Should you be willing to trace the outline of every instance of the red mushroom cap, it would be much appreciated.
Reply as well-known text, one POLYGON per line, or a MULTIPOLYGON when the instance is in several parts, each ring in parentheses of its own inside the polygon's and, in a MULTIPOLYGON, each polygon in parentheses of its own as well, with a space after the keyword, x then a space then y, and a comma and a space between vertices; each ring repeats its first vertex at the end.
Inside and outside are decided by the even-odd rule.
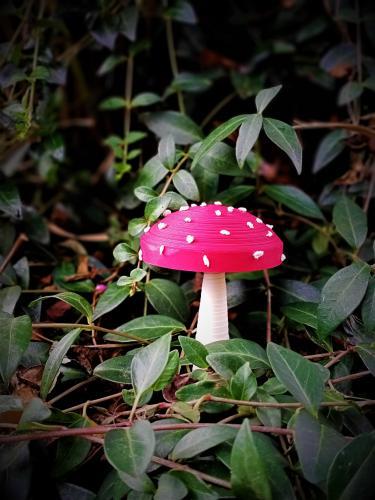
POLYGON ((228 272, 241 272, 267 269, 280 265, 285 258, 283 254, 283 243, 273 230, 260 219, 247 212, 245 208, 233 208, 216 203, 207 205, 181 207, 179 211, 170 213, 147 229, 141 238, 141 258, 147 263, 160 267, 187 271, 217 273, 228 272))

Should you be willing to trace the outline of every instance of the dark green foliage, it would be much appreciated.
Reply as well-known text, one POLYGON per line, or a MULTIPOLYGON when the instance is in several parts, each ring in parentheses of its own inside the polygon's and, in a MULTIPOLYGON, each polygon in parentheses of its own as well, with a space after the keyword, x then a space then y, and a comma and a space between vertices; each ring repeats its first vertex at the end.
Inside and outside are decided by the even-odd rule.
POLYGON ((333 500, 371 499, 374 489, 373 378, 375 374, 375 294, 373 228, 374 168, 374 5, 370 0, 344 1, 199 2, 195 0, 64 2, 6 2, 1 8, 0 87, 1 166, 0 175, 0 490, 2 499, 153 499, 160 500, 236 498, 264 500, 322 499, 333 500), (194 339, 202 276, 148 266, 141 258, 139 238, 168 210, 175 211, 188 204, 215 201, 244 207, 273 227, 284 243, 285 263, 267 272, 230 273, 227 289, 231 340, 204 345, 194 339))

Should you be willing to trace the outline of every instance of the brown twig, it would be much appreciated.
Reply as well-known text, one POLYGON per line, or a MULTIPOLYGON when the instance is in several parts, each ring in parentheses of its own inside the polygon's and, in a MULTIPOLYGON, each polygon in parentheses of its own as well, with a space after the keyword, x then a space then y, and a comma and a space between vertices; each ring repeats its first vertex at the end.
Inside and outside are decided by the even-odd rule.
POLYGON ((57 236, 65 238, 73 239, 86 242, 107 242, 109 239, 108 235, 105 233, 86 234, 82 235, 78 235, 66 230, 51 222, 47 223, 49 231, 57 236))
POLYGON ((17 237, 17 238, 12 247, 5 258, 0 266, 0 274, 4 271, 10 262, 13 257, 19 249, 23 244, 24 243, 28 241, 28 238, 26 234, 22 233, 17 237))
POLYGON ((368 370, 364 371, 363 371, 348 375, 329 380, 332 384, 336 384, 347 381, 358 379, 372 374, 371 371, 368 370))
POLYGON ((324 368, 329 368, 340 361, 341 359, 353 351, 353 349, 352 348, 348 348, 347 350, 341 352, 336 356, 329 361, 329 362, 324 365, 326 367, 324 368))
POLYGON ((51 406, 58 401, 76 390, 81 388, 86 385, 98 379, 94 376, 80 382, 73 386, 69 388, 55 397, 51 399, 46 403, 51 406))
POLYGON ((357 125, 352 123, 340 122, 296 122, 293 128, 296 129, 320 129, 324 128, 331 129, 343 129, 351 131, 371 138, 375 137, 375 130, 369 127, 361 125, 357 125))

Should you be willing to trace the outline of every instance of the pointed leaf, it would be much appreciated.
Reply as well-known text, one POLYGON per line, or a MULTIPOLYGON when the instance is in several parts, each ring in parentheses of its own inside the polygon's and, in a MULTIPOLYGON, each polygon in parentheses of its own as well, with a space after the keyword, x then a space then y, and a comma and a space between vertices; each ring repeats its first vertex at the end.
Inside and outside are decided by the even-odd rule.
POLYGON ((289 125, 279 120, 268 118, 264 118, 263 123, 265 132, 269 139, 273 142, 289 156, 299 174, 302 172, 302 148, 295 130, 289 125))
POLYGON ((158 155, 162 164, 169 170, 173 168, 175 161, 176 155, 176 151, 174 139, 171 135, 167 135, 160 140, 158 147, 158 155))
POLYGON ((128 355, 114 357, 106 360, 95 367, 93 374, 94 376, 117 383, 126 384, 131 384, 131 363, 134 355, 126 354, 128 355))
POLYGON ((297 187, 289 185, 267 185, 264 189, 265 193, 271 198, 276 201, 283 204, 297 213, 313 218, 324 219, 324 217, 318 205, 305 193, 297 187))
POLYGON ((366 215, 360 207, 349 198, 346 196, 342 196, 335 205, 333 211, 333 221, 339 234, 348 242, 351 247, 358 248, 364 243, 367 233, 367 219, 366 215))
POLYGON ((180 170, 173 176, 173 183, 176 189, 181 195, 190 200, 199 201, 200 196, 197 184, 194 178, 191 173, 185 170, 180 170))
POLYGON ((130 286, 119 286, 115 283, 111 283, 108 287, 106 291, 101 295, 97 304, 96 305, 93 317, 93 320, 96 320, 105 314, 111 311, 117 307, 129 296, 130 292, 130 286))
POLYGON ((282 86, 283 85, 280 85, 264 89, 259 92, 256 96, 255 101, 257 112, 261 114, 264 110, 279 92, 281 90, 282 86))
POLYGON ((43 373, 40 390, 41 397, 45 399, 52 388, 55 380, 59 372, 61 364, 66 354, 71 346, 79 336, 81 329, 74 329, 66 335, 51 348, 43 373))
POLYGON ((310 302, 296 302, 280 308, 284 315, 288 318, 299 323, 304 324, 311 327, 315 329, 317 328, 317 304, 310 302))
POLYGON ((5 312, 9 314, 12 314, 22 291, 20 286, 10 286, 0 290, 0 311, 5 312))
POLYGON ((375 467, 375 432, 371 432, 373 433, 360 435, 347 444, 336 456, 328 472, 328 500, 351 500, 355 498, 363 500, 372 500, 375 486, 375 477, 374 473, 375 467))
POLYGON ((257 388, 257 381, 255 376, 252 372, 250 368, 249 362, 244 363, 232 377, 230 381, 230 390, 231 394, 234 399, 243 400, 250 400, 255 393, 257 388))
POLYGON ((3 381, 7 387, 13 374, 16 370, 19 363, 30 342, 32 333, 32 326, 30 318, 26 315, 17 317, 1 311, 0 316, 0 374, 3 381))
POLYGON ((331 427, 320 422, 305 411, 301 411, 298 415, 295 424, 295 445, 305 478, 313 484, 319 484, 326 481, 328 470, 336 455, 347 443, 345 437, 331 427))
MULTIPOLYGON (((116 328, 117 331, 134 335, 145 340, 152 340, 160 337, 168 333, 176 333, 185 330, 185 326, 179 321, 174 318, 171 318, 167 316, 159 315, 147 315, 127 322, 116 328)), ((132 340, 123 336, 112 333, 105 335, 105 340, 119 342, 130 342, 132 340)))
POLYGON ((225 441, 234 439, 237 433, 237 430, 227 426, 221 425, 211 425, 213 426, 196 429, 189 432, 177 443, 172 452, 171 456, 172 460, 188 459, 200 454, 209 449, 225 441))
POLYGON ((369 282, 367 290, 362 306, 361 315, 362 313, 362 319, 366 329, 369 333, 371 332, 375 332, 375 277, 372 277, 369 282))
POLYGON ((262 116, 258 114, 251 114, 241 125, 239 129, 239 134, 236 143, 236 156, 239 167, 242 168, 250 152, 258 138, 262 125, 262 116))
POLYGON ((202 142, 199 148, 194 157, 192 164, 192 169, 196 165, 207 152, 217 143, 221 141, 227 137, 231 134, 247 119, 249 115, 240 115, 230 119, 222 124, 210 133, 202 142))
POLYGON ((154 452, 155 444, 155 439, 154 432, 151 425, 148 421, 138 421, 132 427, 125 429, 116 429, 112 430, 105 435, 104 446, 104 451, 107 459, 114 468, 120 472, 124 472, 133 477, 139 476, 146 471, 154 452))
POLYGON ((316 173, 322 169, 326 165, 339 155, 345 148, 345 144, 344 140, 347 136, 347 131, 341 129, 335 130, 326 135, 320 143, 317 149, 315 157, 312 171, 316 173))
POLYGON ((271 342, 267 346, 267 353, 273 370, 276 376, 279 380, 298 401, 305 405, 308 410, 316 414, 323 397, 324 388, 325 384, 329 377, 329 371, 322 366, 318 364, 311 362, 295 352, 280 346, 271 342))
POLYGON ((189 311, 186 299, 180 287, 174 282, 164 279, 152 279, 145 286, 145 290, 147 298, 157 312, 177 319, 183 322, 188 318, 189 311))
POLYGON ((171 335, 168 334, 163 336, 146 347, 142 348, 135 354, 131 364, 131 376, 134 389, 138 396, 153 386, 164 370, 168 361, 171 339, 171 335))
POLYGON ((253 498, 259 500, 272 500, 271 489, 265 464, 262 459, 256 446, 250 426, 249 422, 246 418, 243 422, 234 442, 231 455, 231 484, 236 497, 246 500, 253 498))
POLYGON ((187 496, 188 491, 184 483, 175 476, 169 473, 165 473, 160 476, 158 483, 158 488, 154 496, 154 500, 181 500, 187 496))
POLYGON ((158 112, 146 114, 144 118, 147 127, 159 137, 164 137, 171 134, 176 144, 186 145, 202 140, 202 132, 199 126, 187 116, 175 111, 164 111, 162 112, 158 112))
POLYGON ((366 292, 370 274, 370 267, 364 262, 356 262, 335 273, 326 283, 322 290, 320 302, 318 308, 318 336, 325 337, 331 332, 353 312, 362 300, 366 292))
POLYGON ((185 356, 189 362, 200 368, 207 368, 208 366, 206 359, 208 352, 205 346, 195 339, 189 337, 183 336, 179 336, 179 341, 182 348, 185 356))
POLYGON ((73 292, 62 292, 62 293, 39 298, 30 303, 31 307, 39 301, 53 298, 56 299, 61 300, 66 303, 70 305, 86 317, 89 322, 91 322, 93 318, 93 313, 92 308, 89 302, 85 298, 78 294, 73 292))

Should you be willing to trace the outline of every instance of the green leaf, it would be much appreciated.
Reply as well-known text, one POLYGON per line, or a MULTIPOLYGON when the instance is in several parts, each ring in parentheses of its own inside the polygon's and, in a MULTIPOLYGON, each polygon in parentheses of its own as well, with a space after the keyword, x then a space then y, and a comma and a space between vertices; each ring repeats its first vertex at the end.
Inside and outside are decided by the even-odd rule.
POLYGON ((318 336, 325 337, 331 332, 351 314, 355 310, 362 300, 365 294, 369 279, 370 273, 370 267, 364 262, 356 262, 335 273, 326 283, 321 292, 321 299, 318 308, 318 336))
POLYGON ((171 135, 167 135, 162 138, 159 143, 158 148, 158 155, 162 164, 170 170, 173 168, 175 162, 176 156, 176 152, 175 143, 171 135))
POLYGON ((130 489, 120 478, 116 469, 112 469, 105 477, 94 500, 121 500, 125 498, 130 489))
POLYGON ((177 443, 172 452, 171 457, 172 460, 178 460, 191 458, 202 453, 207 450, 225 441, 234 439, 237 433, 237 430, 223 425, 213 425, 208 427, 200 428, 193 430, 188 433, 177 443))
POLYGON ((96 366, 93 372, 94 376, 117 383, 126 384, 131 384, 131 363, 134 355, 128 354, 124 356, 119 356, 112 358, 108 359, 101 363, 96 366))
POLYGON ((88 322, 91 322, 93 318, 93 313, 92 308, 89 302, 85 298, 78 294, 73 292, 63 292, 58 294, 38 298, 30 303, 31 307, 40 301, 47 299, 51 299, 51 298, 60 300, 70 305, 79 312, 86 317, 88 322))
POLYGON ((99 76, 103 76, 103 75, 108 73, 114 69, 117 66, 122 63, 126 60, 126 57, 122 55, 114 55, 112 54, 105 59, 97 71, 97 75, 99 76))
POLYGON ((195 74, 187 72, 183 72, 178 74, 173 80, 170 87, 170 92, 177 91, 181 91, 185 92, 198 93, 203 92, 209 88, 212 83, 211 79, 206 76, 202 74, 195 74))
POLYGON ((114 257, 118 262, 122 263, 133 260, 137 258, 137 251, 132 248, 132 247, 125 243, 120 243, 114 248, 113 253, 114 257))
POLYGON ((325 482, 328 474, 328 470, 336 455, 347 442, 344 436, 339 433, 332 427, 321 422, 305 411, 300 411, 295 422, 295 445, 305 478, 313 484, 319 484, 325 482))
POLYGON ((295 280, 287 279, 289 280, 282 280, 280 284, 275 285, 275 288, 282 291, 282 300, 284 304, 289 304, 291 303, 304 301, 308 302, 319 303, 320 297, 320 291, 314 286, 310 284, 295 280))
POLYGON ((316 414, 323 397, 324 388, 325 384, 329 377, 329 371, 319 364, 311 362, 299 354, 271 342, 267 346, 267 352, 271 365, 272 369, 279 380, 297 400, 303 404, 311 412, 316 414))
MULTIPOLYGON (((260 408, 256 408, 256 414, 261 423, 266 426, 277 427, 281 427, 282 422, 281 417, 281 410, 277 408, 258 407, 260 408)), ((279 402, 275 398, 266 392, 261 389, 259 389, 256 394, 256 399, 261 402, 275 403, 279 402)))
POLYGON ((293 127, 281 121, 270 118, 264 118, 263 121, 264 130, 269 139, 273 142, 289 156, 299 174, 302 172, 302 148, 296 133, 293 127))
POLYGON ((230 119, 222 124, 210 133, 202 142, 199 148, 194 157, 192 164, 192 169, 201 160, 213 146, 227 137, 235 131, 250 115, 240 115, 230 119))
POLYGON ((16 370, 24 352, 26 351, 32 336, 32 326, 30 318, 27 315, 16 317, 5 312, 0 312, 0 343, 1 347, 0 352, 0 374, 3 381, 7 387, 13 374, 16 370))
POLYGON ((140 200, 147 203, 148 202, 152 199, 158 196, 158 193, 153 189, 149 187, 145 186, 139 186, 134 189, 134 195, 140 200))
POLYGON ((334 206, 333 211, 333 221, 339 234, 347 241, 351 247, 360 248, 366 239, 367 231, 367 216, 360 207, 349 198, 347 196, 343 195, 334 206))
POLYGON ((347 81, 342 87, 339 92, 338 97, 338 105, 341 106, 348 104, 358 98, 362 94, 364 89, 362 83, 351 81, 347 81))
POLYGON ((359 355, 365 365, 371 372, 374 377, 375 377, 375 343, 371 343, 373 344, 361 344, 356 347, 356 351, 359 355))
POLYGON ((313 173, 316 173, 329 163, 335 158, 344 150, 346 145, 344 140, 347 136, 347 131, 342 129, 338 129, 340 130, 335 130, 327 134, 320 143, 317 149, 312 169, 313 173))
POLYGON ((248 419, 245 419, 243 422, 234 442, 231 455, 231 484, 236 497, 247 500, 251 498, 259 500, 272 500, 271 489, 266 468, 257 448, 255 443, 248 419))
POLYGON ((133 237, 136 237, 141 235, 146 227, 147 227, 148 223, 144 218, 134 218, 129 221, 128 228, 129 235, 133 237))
POLYGON ((216 199, 220 201, 226 205, 234 205, 240 201, 246 198, 255 191, 255 187, 251 186, 242 185, 238 185, 230 188, 221 192, 217 194, 216 199))
POLYGON ((257 114, 252 114, 240 125, 238 137, 236 143, 236 156, 239 167, 242 168, 250 152, 258 138, 262 125, 263 120, 261 115, 257 114))
POLYGON ((283 314, 288 318, 299 323, 309 326, 315 329, 317 328, 317 309, 318 305, 316 303, 308 302, 296 302, 281 308, 283 314))
POLYGON ((180 366, 180 362, 179 353, 177 350, 174 350, 169 353, 168 361, 162 373, 153 385, 152 387, 154 391, 158 391, 163 389, 172 382, 173 378, 177 373, 180 366))
POLYGON ((183 322, 188 318, 189 311, 185 296, 180 287, 174 282, 164 279, 152 279, 145 286, 145 290, 147 298, 156 311, 161 314, 169 316, 183 322))
POLYGON ((250 368, 253 370, 260 368, 268 368, 270 365, 265 350, 255 342, 243 339, 232 339, 228 340, 214 342, 205 346, 209 353, 209 354, 222 353, 232 354, 241 360, 241 365, 249 361, 250 368))
POLYGON ((131 103, 131 107, 134 108, 139 107, 143 107, 151 105, 161 101, 161 100, 160 96, 154 93, 150 92, 144 92, 146 93, 141 93, 136 95, 133 99, 131 103))
POLYGON ((222 142, 218 142, 203 156, 195 166, 192 173, 203 170, 207 170, 212 173, 230 176, 248 177, 252 175, 248 168, 240 169, 237 162, 234 149, 228 145, 222 142))
POLYGON ((134 389, 138 397, 144 392, 152 387, 164 371, 168 361, 171 338, 171 334, 166 334, 146 347, 143 348, 136 352, 131 364, 131 376, 134 389))
POLYGON ((208 354, 206 358, 207 361, 214 371, 226 380, 228 380, 235 375, 235 374, 243 364, 243 361, 240 356, 232 353, 228 353, 218 352, 219 353, 208 354))
POLYGON ((168 193, 164 195, 151 200, 146 204, 145 211, 145 217, 148 222, 153 222, 157 220, 167 208, 170 202, 170 197, 168 193))
POLYGON ((170 134, 173 138, 176 144, 186 145, 202 140, 202 132, 199 126, 187 116, 178 112, 172 111, 164 111, 160 112, 150 113, 144 116, 144 120, 147 126, 153 133, 159 137, 163 137, 170 134))
POLYGON ((263 189, 267 195, 274 200, 286 206, 297 213, 313 218, 316 218, 324 220, 324 217, 320 209, 314 201, 305 193, 297 187, 289 185, 268 185, 263 189))
POLYGON ((169 473, 165 473, 160 476, 158 483, 158 488, 154 496, 154 500, 181 500, 186 497, 188 491, 185 485, 181 480, 169 473))
POLYGON ((375 277, 372 277, 369 282, 367 290, 362 306, 361 313, 363 322, 365 327, 368 332, 375 332, 375 277))
POLYGON ((176 477, 184 483, 188 490, 190 494, 187 499, 202 500, 218 500, 219 496, 214 490, 203 481, 199 479, 194 474, 187 471, 179 470, 174 470, 168 473, 175 477, 176 477))
POLYGON ((328 472, 328 500, 351 500, 355 498, 363 500, 372 500, 375 486, 375 477, 374 473, 375 467, 375 432, 367 434, 364 434, 356 437, 343 448, 336 456, 328 472))
POLYGON ((71 346, 77 339, 81 331, 80 329, 74 329, 66 335, 51 348, 43 373, 40 390, 40 394, 43 399, 45 399, 50 391, 53 387, 56 378, 59 372, 61 364, 66 354, 71 346))
POLYGON ((177 191, 185 198, 190 200, 199 201, 200 196, 197 184, 194 178, 191 173, 186 170, 180 170, 173 176, 173 183, 177 191))
POLYGON ((264 89, 259 92, 256 96, 255 101, 257 112, 261 114, 264 110, 279 92, 281 90, 282 86, 283 85, 280 85, 264 89))
POLYGON ((255 393, 257 388, 257 381, 255 376, 252 372, 248 361, 242 365, 232 377, 230 381, 230 390, 231 394, 234 399, 243 400, 250 400, 255 393))
POLYGON ((18 190, 13 184, 6 182, 5 184, 4 181, 0 187, 0 213, 12 219, 19 220, 22 218, 22 205, 19 194, 18 190))
POLYGON ((167 15, 171 17, 175 21, 188 24, 193 24, 193 25, 197 23, 197 17, 193 7, 190 2, 184 0, 180 0, 169 7, 167 11, 167 15))
POLYGON ((119 97, 115 96, 114 97, 110 97, 101 102, 100 106, 99 104, 99 109, 104 110, 114 110, 121 109, 127 107, 127 102, 123 97, 119 97))
POLYGON ((155 439, 154 432, 151 425, 148 421, 138 421, 132 427, 125 429, 115 429, 106 433, 104 441, 104 451, 107 459, 112 466, 117 470, 125 473, 133 477, 137 477, 146 471, 154 452, 155 444, 155 439))
MULTIPOLYGON (((129 334, 134 335, 145 340, 152 340, 160 337, 168 333, 171 334, 186 330, 184 324, 174 318, 162 315, 147 315, 127 322, 116 328, 120 332, 125 332, 129 334)), ((130 342, 132 340, 123 336, 110 333, 105 336, 105 340, 119 342, 130 342)))
POLYGON ((188 361, 194 365, 200 368, 207 368, 208 366, 206 359, 208 352, 205 346, 195 339, 190 337, 183 336, 179 336, 179 342, 184 352, 184 354, 188 361))
POLYGON ((143 168, 139 170, 139 175, 137 181, 136 179, 135 187, 142 186, 153 187, 157 185, 168 173, 168 169, 164 167, 160 160, 158 156, 154 156, 149 160, 146 163, 143 168))
POLYGON ((0 290, 0 311, 5 312, 9 314, 12 314, 19 298, 21 294, 21 287, 17 286, 10 286, 0 290))
POLYGON ((101 295, 96 305, 93 317, 93 320, 96 320, 105 314, 111 311, 117 307, 129 296, 130 292, 130 286, 119 286, 115 283, 110 283, 106 291, 101 295))

